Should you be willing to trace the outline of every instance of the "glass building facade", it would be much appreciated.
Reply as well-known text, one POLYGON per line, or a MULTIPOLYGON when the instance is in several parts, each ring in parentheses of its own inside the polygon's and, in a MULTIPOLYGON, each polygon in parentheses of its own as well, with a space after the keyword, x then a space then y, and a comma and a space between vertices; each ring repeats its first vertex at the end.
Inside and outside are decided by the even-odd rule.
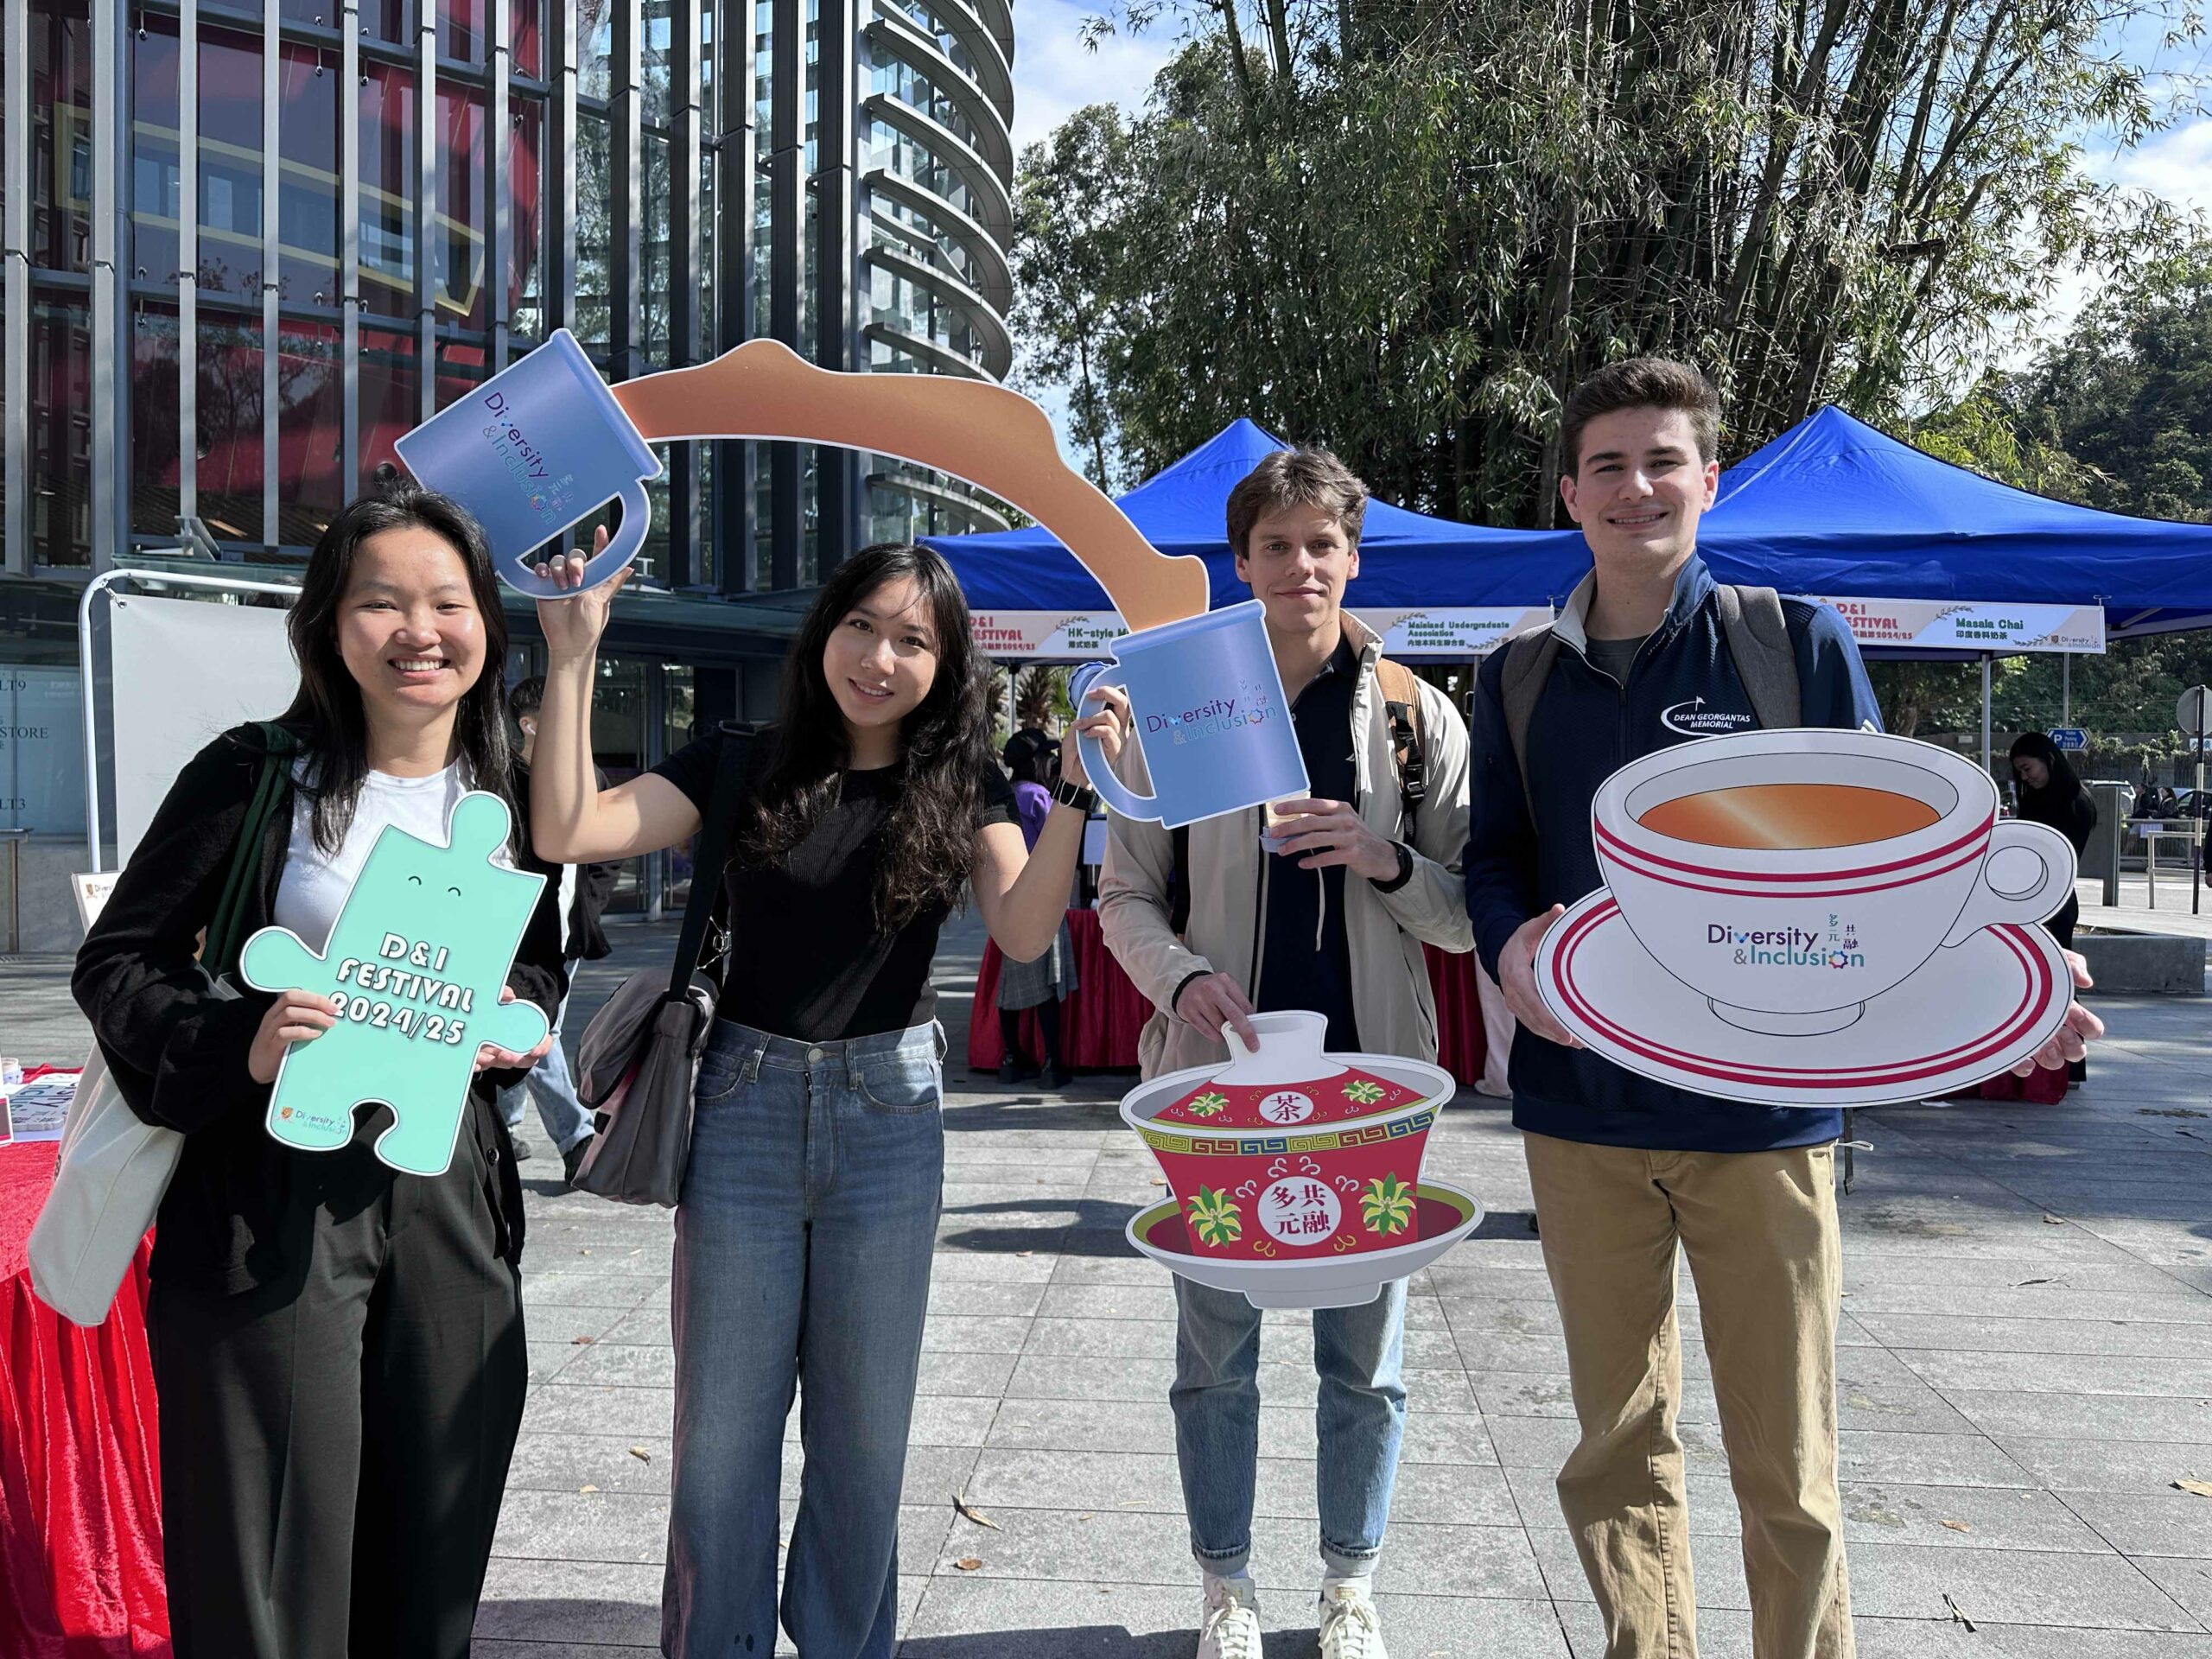
MULTIPOLYGON (((1001 377, 1007 371, 1013 24, 1008 0, 0 0, 0 852, 51 843, 55 868, 79 868, 86 827, 76 607, 89 579, 118 564, 265 576, 267 563, 297 563, 406 431, 565 326, 613 381, 701 361, 764 335, 835 370, 1001 377)), ((772 714, 779 658, 819 576, 865 542, 1001 526, 993 505, 957 483, 888 459, 809 446, 728 442, 664 445, 645 552, 602 652, 594 747, 616 779, 653 764, 708 721, 772 714)), ((543 665, 530 607, 513 595, 510 682, 543 665)), ((684 874, 682 854, 639 862, 631 886, 649 906, 684 874)))
MULTIPOLYGON (((137 555, 194 546, 217 559, 296 558, 393 451, 394 439, 562 326, 572 329, 612 380, 699 361, 765 334, 833 369, 1001 377, 1008 367, 1012 17, 1006 0, 6 0, 0 31, 0 551, 10 582, 61 586, 137 555)), ((802 588, 865 541, 998 525, 992 506, 953 480, 830 448, 738 443, 667 445, 642 572, 653 586, 711 597, 802 588)))

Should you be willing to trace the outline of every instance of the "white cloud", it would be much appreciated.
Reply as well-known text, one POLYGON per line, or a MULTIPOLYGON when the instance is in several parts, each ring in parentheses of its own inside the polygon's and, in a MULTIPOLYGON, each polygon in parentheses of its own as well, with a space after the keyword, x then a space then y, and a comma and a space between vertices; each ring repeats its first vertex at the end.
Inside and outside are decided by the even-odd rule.
POLYGON ((2092 156, 2089 165, 2095 175, 2127 188, 2144 190, 2174 203, 2212 214, 2212 118, 2203 118, 2174 127, 2132 150, 2116 150, 2101 157, 2092 156))
POLYGON ((1081 30, 1086 18, 1101 14, 1103 7, 1075 0, 1020 0, 1015 6, 1014 109, 1013 136, 1017 154, 1027 144, 1045 137, 1077 109, 1101 102, 1115 102, 1133 111, 1142 104, 1156 73, 1176 48, 1172 28, 1160 25, 1133 35, 1124 25, 1098 40, 1096 51, 1084 43, 1081 30))
MULTIPOLYGON (((2143 191, 2181 207, 2212 216, 2212 118, 2199 118, 2158 134, 2135 149, 2088 149, 2084 165, 2093 177, 2133 190, 2143 191)), ((2004 366, 2018 367, 2030 359, 2044 342, 2063 335, 2100 289, 2101 276, 2077 262, 2069 263, 2020 343, 2003 355, 2004 366)))

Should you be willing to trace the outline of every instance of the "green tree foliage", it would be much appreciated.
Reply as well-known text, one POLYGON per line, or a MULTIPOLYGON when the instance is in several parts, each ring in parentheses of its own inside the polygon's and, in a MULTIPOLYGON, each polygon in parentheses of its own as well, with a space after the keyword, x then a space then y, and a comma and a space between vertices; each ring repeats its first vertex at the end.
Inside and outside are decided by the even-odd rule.
MULTIPOLYGON (((2121 270, 2066 336, 2044 349, 2024 371, 1986 376, 1966 397, 1910 428, 1910 439, 1925 450, 2015 486, 2116 512, 2212 523, 2212 242, 2200 242, 2164 257, 2146 259, 2121 270)), ((2212 632, 2195 632, 2115 641, 2104 656, 2079 658, 2071 665, 2070 723, 2099 734, 2158 734, 2171 730, 2176 699, 2188 686, 2212 683, 2212 632)), ((1893 729, 1916 716, 1923 733, 1972 729, 1980 721, 1978 670, 1973 664, 1875 664, 1874 682, 1893 729)), ((2000 732, 2056 726, 2069 705, 2062 682, 2068 670, 2052 656, 2000 662, 1993 688, 1993 723, 2000 732)))
POLYGON ((2103 264, 2171 240, 2165 210, 2090 181, 2069 136, 2092 126, 2133 143, 2192 89, 2153 88, 2099 45, 2130 16, 2183 15, 2175 0, 1133 0, 1113 26, 1158 25, 1167 3, 1187 33, 1138 118, 1089 109, 1023 159, 1022 321, 1036 372, 1075 384, 1089 464, 1144 474, 1243 414, 1335 448, 1389 499, 1464 518, 1515 525, 1554 523, 1559 399, 1592 366, 1633 351, 1662 351, 1700 362, 1728 395, 1732 452, 1761 442, 1829 398, 1878 420, 1917 406, 2031 312, 2064 258, 2103 264))
POLYGON ((1025 346, 1021 378, 1030 389, 1065 388, 1068 429, 1088 476, 1103 490, 1118 482, 1112 458, 1114 425, 1103 354, 1120 276, 1116 264, 1118 216, 1126 210, 1130 143, 1111 105, 1080 110, 1043 143, 1029 149, 1016 187, 1015 307, 1010 321, 1025 346))
POLYGON ((2212 522, 2212 242, 2201 242, 2174 255, 2128 268, 2062 342, 2044 353, 2030 370, 2004 381, 1999 397, 2024 442, 2075 459, 2083 478, 2075 499, 2110 509, 2160 518, 2212 522))

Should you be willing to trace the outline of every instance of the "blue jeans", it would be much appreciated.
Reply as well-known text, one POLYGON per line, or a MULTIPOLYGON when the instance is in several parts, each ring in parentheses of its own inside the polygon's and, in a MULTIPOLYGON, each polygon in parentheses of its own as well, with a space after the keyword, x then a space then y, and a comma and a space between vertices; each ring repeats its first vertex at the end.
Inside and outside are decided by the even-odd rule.
MULTIPOLYGON (((534 1098, 543 1124, 556 1151, 564 1154, 594 1132, 594 1115, 581 1104, 561 1037, 569 999, 565 995, 550 1026, 554 1046, 543 1058, 525 1073, 522 1081, 498 1092, 498 1108, 510 1130, 519 1128, 527 1103, 534 1098)), ((581 958, 565 964, 572 996, 575 975, 581 963, 581 958)))
MULTIPOLYGON (((1402 1369, 1407 1281, 1389 1281, 1374 1301, 1360 1306, 1317 1310, 1312 1314, 1315 1365, 1319 1375, 1317 1490, 1320 1554, 1329 1573, 1350 1577, 1370 1573, 1382 1548, 1407 1414, 1402 1369)), ((1201 1286, 1176 1277, 1179 1307, 1177 1376, 1170 1397, 1176 1422, 1178 1455, 1194 1557, 1206 1573, 1233 1576, 1249 1563, 1258 1450, 1260 1400, 1257 1382, 1262 1314, 1241 1294, 1201 1286)))
POLYGON ((778 1526, 782 1435, 796 1385, 800 1386, 804 1475, 780 1600, 782 1624, 805 1659, 889 1659, 896 1627, 898 1516, 944 1175, 940 1036, 934 1025, 815 1046, 717 1020, 702 1060, 690 1161, 677 1213, 672 1310, 677 1368, 673 1485, 661 1649, 674 1659, 769 1658, 776 1643, 778 1526))

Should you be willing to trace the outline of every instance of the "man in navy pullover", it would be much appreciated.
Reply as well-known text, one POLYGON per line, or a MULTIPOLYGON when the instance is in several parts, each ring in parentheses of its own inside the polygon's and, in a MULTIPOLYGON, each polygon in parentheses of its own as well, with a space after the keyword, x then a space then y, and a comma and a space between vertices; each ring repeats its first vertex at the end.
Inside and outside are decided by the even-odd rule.
MULTIPOLYGON (((1682 1365, 1675 1306, 1677 1246, 1689 1259, 1742 1527, 1756 1659, 1847 1659, 1853 1651, 1838 1490, 1834 1349, 1841 1272, 1832 1166, 1839 1112, 1729 1103, 1640 1077, 1580 1046, 1541 1001, 1532 969, 1536 944, 1563 908, 1603 884, 1590 839, 1591 800, 1611 772, 1651 750, 1759 723, 1720 619, 1715 584, 1694 551, 1697 523, 1717 492, 1718 396, 1694 367, 1635 359, 1598 372, 1572 393, 1562 413, 1563 500, 1591 546, 1594 565, 1554 625, 1560 645, 1516 754, 1504 712, 1505 649, 1484 663, 1473 706, 1470 838, 1463 868, 1477 949, 1521 1021, 1509 1072, 1550 1278, 1562 1319, 1580 1440, 1557 1478, 1560 1502, 1607 1629, 1605 1659, 1695 1659, 1695 1619, 1681 1447, 1675 1431, 1682 1365)), ((1805 726, 1879 728, 1881 716, 1848 627, 1826 606, 1783 601, 1805 726)), ((2101 1028, 2077 1007, 2069 1030, 2037 1059, 2059 1065, 2101 1028)))

